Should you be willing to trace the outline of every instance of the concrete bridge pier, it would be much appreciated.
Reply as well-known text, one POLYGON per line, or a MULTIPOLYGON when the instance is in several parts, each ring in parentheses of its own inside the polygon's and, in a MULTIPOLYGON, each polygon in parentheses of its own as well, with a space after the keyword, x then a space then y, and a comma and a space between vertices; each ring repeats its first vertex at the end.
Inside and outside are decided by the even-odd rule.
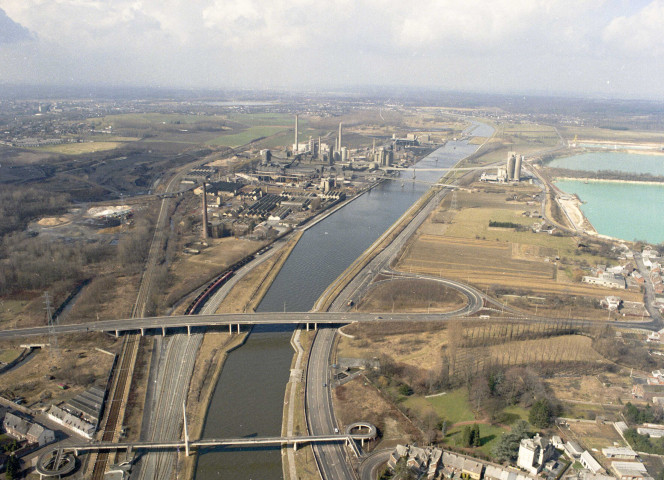
POLYGON ((166 327, 163 326, 161 327, 162 331, 162 336, 164 336, 165 338, 166 332, 166 327))
MULTIPOLYGON (((310 329, 310 324, 308 321, 306 324, 306 331, 309 331, 310 329)), ((313 329, 316 330, 317 330, 317 324, 315 321, 313 324, 313 329)))
POLYGON ((191 334, 191 326, 189 325, 187 325, 187 331, 189 337, 191 334))
POLYGON ((144 336, 144 328, 142 327, 140 328, 141 336, 144 336))
POLYGON ((232 334, 232 324, 229 323, 228 328, 229 326, 229 334, 232 334))
POLYGON ((237 332, 238 334, 242 333, 240 331, 240 324, 237 324, 237 332))
POLYGON ((297 450, 297 442, 294 442, 293 445, 293 451, 296 452, 297 450))
POLYGON ((119 336, 119 331, 117 330, 115 330, 115 337, 118 338, 119 336))

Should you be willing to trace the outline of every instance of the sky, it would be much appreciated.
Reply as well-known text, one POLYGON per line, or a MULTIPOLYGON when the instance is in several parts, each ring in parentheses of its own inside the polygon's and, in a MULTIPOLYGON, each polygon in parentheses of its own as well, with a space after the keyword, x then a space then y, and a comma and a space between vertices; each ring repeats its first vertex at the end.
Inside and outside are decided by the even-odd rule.
POLYGON ((664 0, 390 0, 0 0, 0 84, 60 85, 151 86, 164 88, 249 89, 322 89, 378 85, 419 87, 487 93, 566 95, 664 100, 664 0))

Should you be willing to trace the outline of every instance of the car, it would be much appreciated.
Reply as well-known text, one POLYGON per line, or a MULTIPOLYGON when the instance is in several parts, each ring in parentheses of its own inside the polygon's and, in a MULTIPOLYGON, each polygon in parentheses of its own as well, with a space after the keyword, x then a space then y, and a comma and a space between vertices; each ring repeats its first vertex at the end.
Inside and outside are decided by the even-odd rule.
POLYGON ((339 433, 339 431, 337 427, 334 428, 334 433, 337 434, 339 433))
POLYGON ((327 387, 327 383, 323 383, 323 388, 327 387))

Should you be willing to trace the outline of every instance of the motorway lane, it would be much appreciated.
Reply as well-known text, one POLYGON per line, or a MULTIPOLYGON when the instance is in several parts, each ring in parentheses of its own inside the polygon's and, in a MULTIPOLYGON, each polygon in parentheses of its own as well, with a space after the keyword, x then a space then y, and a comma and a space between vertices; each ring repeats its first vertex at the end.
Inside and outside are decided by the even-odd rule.
MULTIPOLYGON (((329 408, 331 401, 329 370, 329 356, 335 337, 336 329, 328 328, 318 330, 315 341, 321 348, 312 349, 307 368, 306 400, 307 410, 307 422, 310 435, 321 435, 334 433, 334 428, 337 427, 332 410, 329 408)), ((317 444, 312 446, 318 466, 324 479, 351 479, 356 477, 345 459, 345 448, 338 444, 317 444)))
POLYGON ((380 450, 371 454, 363 459, 358 468, 359 474, 361 480, 375 480, 377 476, 380 467, 388 461, 392 450, 388 449, 384 450, 380 450))

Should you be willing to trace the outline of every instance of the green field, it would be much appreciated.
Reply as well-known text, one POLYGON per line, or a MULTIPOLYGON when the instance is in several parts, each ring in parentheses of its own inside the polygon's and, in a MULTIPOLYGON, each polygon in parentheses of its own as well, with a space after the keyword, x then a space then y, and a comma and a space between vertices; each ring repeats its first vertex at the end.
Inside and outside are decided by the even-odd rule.
MULTIPOLYGON (((275 113, 258 113, 254 114, 231 114, 227 116, 229 120, 249 126, 288 126, 288 128, 294 128, 294 115, 275 113)), ((301 129, 305 128, 308 122, 302 118, 298 118, 298 128, 301 129)))
POLYGON ((447 394, 425 399, 439 416, 445 419, 449 422, 455 423, 475 420, 475 416, 470 407, 467 390, 464 388, 448 392, 447 394))
POLYGON ((583 259, 592 264, 606 259, 579 252, 575 241, 570 237, 560 237, 543 233, 537 234, 529 230, 520 232, 510 228, 495 228, 489 227, 489 221, 517 223, 529 227, 541 220, 523 216, 519 213, 528 207, 523 204, 516 204, 511 210, 507 203, 505 208, 475 208, 463 209, 459 215, 460 220, 453 220, 446 230, 445 235, 450 237, 473 238, 479 237, 502 242, 507 242, 539 246, 554 249, 560 257, 566 256, 579 261, 583 259))
MULTIPOLYGON (((480 432, 481 446, 476 448, 487 456, 491 456, 491 451, 502 434, 507 431, 503 428, 498 426, 485 424, 480 424, 480 432)), ((465 426, 459 426, 449 429, 445 439, 445 443, 457 446, 462 448, 461 440, 465 426)))
POLYGON ((193 124, 206 122, 218 123, 222 125, 226 122, 226 118, 221 116, 173 114, 147 113, 137 113, 135 114, 126 114, 110 115, 99 118, 89 118, 88 122, 94 124, 97 128, 111 125, 115 128, 147 128, 167 124, 193 124))
POLYGON ((245 145, 256 139, 264 137, 269 137, 282 131, 287 127, 277 126, 254 126, 238 133, 224 135, 223 134, 206 143, 213 145, 217 145, 235 147, 245 145))

